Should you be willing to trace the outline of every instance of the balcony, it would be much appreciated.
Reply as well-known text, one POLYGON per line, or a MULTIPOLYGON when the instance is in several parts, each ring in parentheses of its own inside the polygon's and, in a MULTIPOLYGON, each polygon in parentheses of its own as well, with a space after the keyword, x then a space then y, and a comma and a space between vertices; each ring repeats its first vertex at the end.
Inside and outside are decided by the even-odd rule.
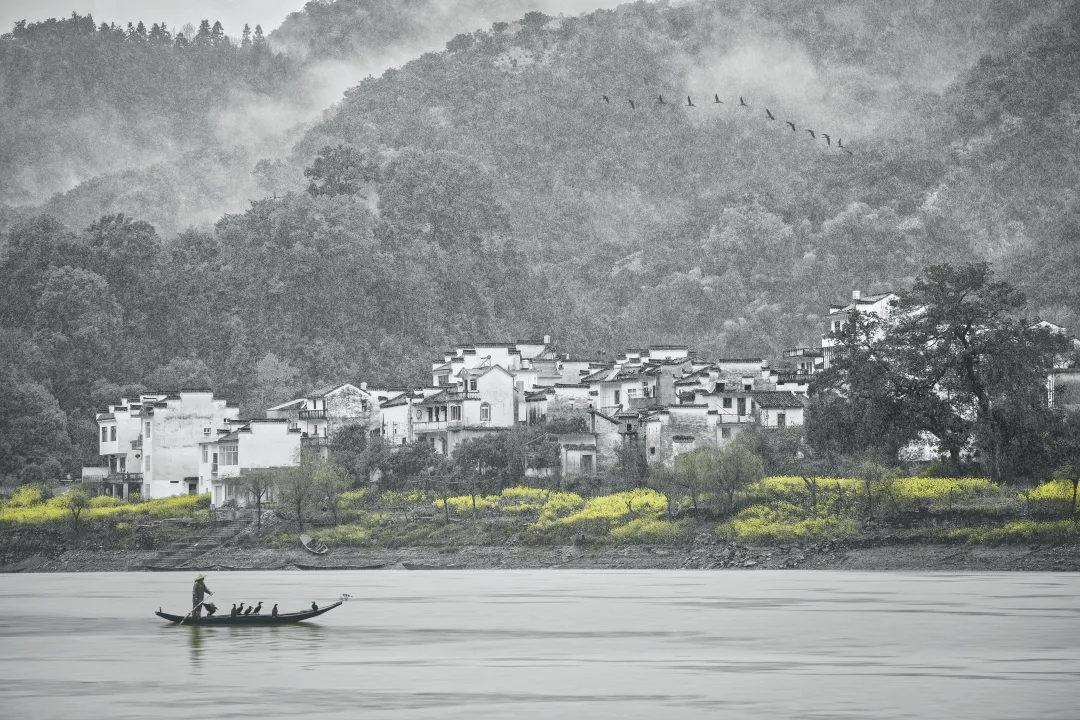
POLYGON ((116 483, 120 483, 143 482, 143 473, 127 472, 118 472, 116 473, 111 473, 103 479, 105 482, 116 483))
POLYGON ((306 448, 315 447, 329 447, 330 441, 328 437, 324 436, 313 436, 311 437, 301 437, 301 446, 306 448))
POLYGON ((140 434, 136 440, 129 441, 131 442, 131 446, 133 450, 141 450, 143 447, 143 436, 140 434))
POLYGON ((298 416, 300 420, 312 420, 327 419, 326 409, 322 410, 299 410, 298 416))
POLYGON ((481 399, 480 393, 477 391, 451 391, 446 393, 446 400, 450 402, 468 400, 477 400, 481 399))
POLYGON ((413 431, 419 433, 444 431, 448 429, 449 422, 445 421, 429 421, 425 422, 413 422, 413 431))

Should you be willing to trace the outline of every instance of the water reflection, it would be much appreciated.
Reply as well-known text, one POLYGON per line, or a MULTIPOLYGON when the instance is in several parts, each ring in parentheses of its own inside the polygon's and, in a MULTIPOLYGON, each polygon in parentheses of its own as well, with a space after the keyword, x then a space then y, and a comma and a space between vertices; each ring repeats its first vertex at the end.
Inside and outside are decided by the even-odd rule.
POLYGON ((190 650, 190 660, 192 665, 197 668, 201 665, 203 653, 203 627, 196 625, 184 628, 188 633, 188 643, 190 650))

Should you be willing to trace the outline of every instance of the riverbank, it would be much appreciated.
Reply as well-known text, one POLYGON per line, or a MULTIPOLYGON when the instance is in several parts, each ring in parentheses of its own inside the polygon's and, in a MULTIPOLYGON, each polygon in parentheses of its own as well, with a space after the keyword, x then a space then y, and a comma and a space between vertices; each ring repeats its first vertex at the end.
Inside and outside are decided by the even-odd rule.
MULTIPOLYGON (((990 546, 920 543, 844 543, 835 541, 812 544, 759 547, 738 544, 700 543, 684 547, 630 545, 617 547, 546 546, 542 547, 501 546, 468 546, 457 548, 430 548, 426 547, 379 549, 337 548, 319 557, 300 549, 219 547, 177 567, 153 569, 185 571, 268 570, 439 569, 508 569, 531 568, 626 569, 819 569, 871 571, 984 572, 1017 571, 1080 572, 1080 542, 1073 540, 1063 544, 990 546)), ((143 572, 155 566, 156 553, 147 551, 76 549, 50 555, 36 554, 0 567, 1 572, 143 572)))

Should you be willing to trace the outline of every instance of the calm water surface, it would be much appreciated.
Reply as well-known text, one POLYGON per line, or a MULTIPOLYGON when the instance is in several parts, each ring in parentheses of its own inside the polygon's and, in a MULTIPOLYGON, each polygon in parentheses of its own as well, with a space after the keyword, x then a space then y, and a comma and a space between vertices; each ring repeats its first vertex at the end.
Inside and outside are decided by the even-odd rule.
POLYGON ((259 602, 291 612, 350 593, 353 600, 305 625, 274 627, 193 628, 167 625, 152 610, 186 612, 194 573, 6 575, 0 581, 0 716, 7 718, 510 718, 860 718, 1080 718, 1080 574, 886 574, 833 572, 579 571, 549 569, 537 571, 408 571, 209 573, 207 583, 226 612, 234 601, 259 602))

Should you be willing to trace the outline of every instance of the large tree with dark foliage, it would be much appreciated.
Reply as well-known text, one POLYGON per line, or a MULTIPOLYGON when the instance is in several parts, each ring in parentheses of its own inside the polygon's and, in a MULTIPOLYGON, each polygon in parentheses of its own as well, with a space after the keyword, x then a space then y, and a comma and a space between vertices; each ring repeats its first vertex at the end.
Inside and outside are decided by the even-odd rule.
POLYGON ((970 446, 987 473, 996 480, 1045 475, 1054 454, 1048 442, 1056 420, 1048 405, 1046 378, 1055 362, 1069 350, 1066 338, 1035 325, 1017 314, 1024 304, 1023 295, 1009 284, 995 280, 988 264, 977 263, 956 267, 944 265, 930 267, 899 300, 888 319, 855 318, 840 335, 833 366, 815 385, 808 419, 810 440, 816 448, 895 457, 897 449, 922 431, 932 434, 957 470, 963 453, 970 446))

